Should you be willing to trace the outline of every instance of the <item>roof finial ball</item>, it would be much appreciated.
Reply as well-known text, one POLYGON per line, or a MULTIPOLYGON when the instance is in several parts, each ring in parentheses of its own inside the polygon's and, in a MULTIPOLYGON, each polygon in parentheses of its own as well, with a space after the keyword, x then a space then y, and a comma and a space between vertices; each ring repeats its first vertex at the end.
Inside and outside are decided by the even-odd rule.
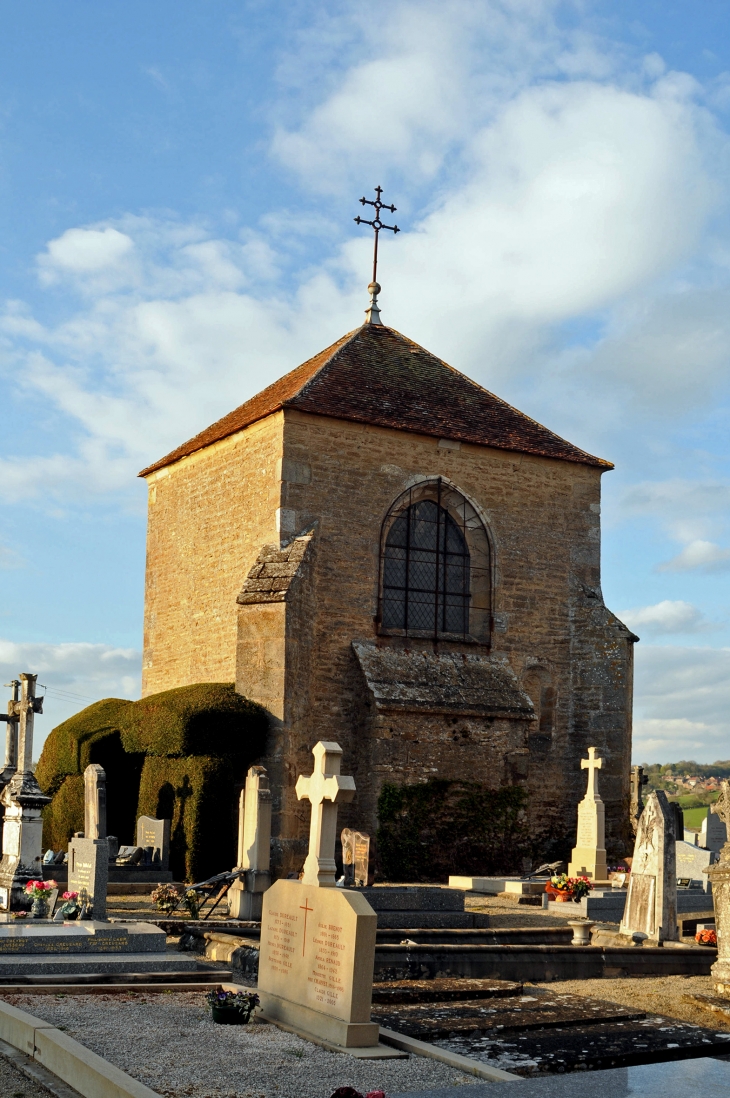
POLYGON ((378 185, 375 189, 376 201, 368 200, 363 196, 360 200, 362 205, 372 205, 375 210, 375 219, 367 220, 358 216, 354 219, 357 224, 367 224, 374 228, 374 250, 372 282, 368 285, 368 291, 370 295, 370 302, 366 312, 366 323, 373 324, 382 324, 380 313, 377 302, 377 296, 381 290, 377 280, 378 240, 380 229, 387 229, 396 233, 400 231, 397 225, 387 226, 380 219, 380 211, 385 208, 391 212, 397 211, 395 206, 381 203, 382 188, 378 185))

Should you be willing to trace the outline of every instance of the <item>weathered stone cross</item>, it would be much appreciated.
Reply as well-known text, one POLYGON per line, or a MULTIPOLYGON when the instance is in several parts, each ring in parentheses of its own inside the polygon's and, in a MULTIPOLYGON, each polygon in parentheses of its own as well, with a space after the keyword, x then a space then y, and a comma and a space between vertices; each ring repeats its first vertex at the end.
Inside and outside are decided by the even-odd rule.
POLYGON ((596 782, 596 771, 602 768, 603 764, 603 759, 596 757, 596 747, 588 747, 589 758, 581 760, 581 768, 589 770, 588 779, 588 784, 585 799, 590 800, 599 799, 596 782))
POLYGON ((301 774, 297 781, 296 792, 298 799, 308 799, 311 804, 311 819, 308 857, 305 862, 302 883, 322 887, 334 887, 336 866, 334 856, 337 831, 337 820, 338 804, 352 802, 356 790, 353 776, 340 776, 342 749, 337 743, 319 741, 313 749, 315 763, 312 775, 308 777, 301 774))

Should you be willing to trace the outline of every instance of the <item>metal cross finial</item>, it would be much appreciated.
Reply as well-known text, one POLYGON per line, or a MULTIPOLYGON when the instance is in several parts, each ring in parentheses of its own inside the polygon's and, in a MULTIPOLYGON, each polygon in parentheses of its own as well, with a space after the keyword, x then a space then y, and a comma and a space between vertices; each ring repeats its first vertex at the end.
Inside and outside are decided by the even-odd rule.
POLYGON ((367 199, 363 196, 360 200, 362 205, 371 205, 375 210, 375 216, 373 220, 362 219, 359 215, 353 219, 358 224, 368 224, 374 229, 374 248, 372 281, 368 289, 371 295, 370 307, 366 312, 368 322, 377 324, 381 323, 377 303, 377 295, 380 290, 377 279, 378 242, 380 229, 386 229, 397 234, 400 230, 397 225, 389 226, 383 223, 380 218, 380 213, 383 208, 391 212, 396 212, 396 206, 381 203, 382 187, 376 186, 375 191, 377 196, 375 201, 367 199))

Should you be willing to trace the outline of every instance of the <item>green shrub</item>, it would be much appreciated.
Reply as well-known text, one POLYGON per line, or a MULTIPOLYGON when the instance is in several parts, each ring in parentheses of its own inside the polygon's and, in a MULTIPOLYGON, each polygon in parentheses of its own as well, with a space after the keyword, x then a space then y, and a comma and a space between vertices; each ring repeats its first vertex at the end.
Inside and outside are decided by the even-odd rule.
POLYGON ((264 751, 268 723, 265 709, 237 694, 233 684, 202 683, 158 693, 136 702, 109 699, 93 704, 50 732, 35 772, 42 790, 54 798, 44 811, 44 845, 57 850, 65 847, 74 831, 83 830, 83 771, 90 762, 99 763, 106 771, 108 831, 125 844, 135 842, 135 820, 142 814, 172 819, 172 868, 177 878, 200 879, 233 866, 236 852, 236 809, 235 784, 244 781, 246 770, 264 751))
POLYGON ((35 773, 38 782, 44 793, 53 796, 61 786, 67 776, 82 773, 91 760, 90 755, 93 742, 121 729, 124 714, 134 703, 121 699, 104 699, 84 709, 52 730, 45 742, 35 773))
POLYGON ((515 785, 493 790, 476 783, 432 779, 427 782, 400 786, 385 783, 378 801, 379 827, 377 837, 379 871, 384 879, 394 881, 446 881, 456 868, 463 874, 492 875, 522 871, 522 859, 531 853, 525 814, 526 794, 523 787, 515 785))
POLYGON ((267 726, 265 710, 236 692, 233 684, 200 683, 151 695, 134 703, 126 712, 122 732, 122 739, 126 751, 167 757, 199 755, 220 756, 235 754, 250 755, 250 744, 263 744, 267 726))
POLYGON ((84 831, 84 781, 82 775, 70 775, 65 778, 53 797, 52 801, 43 810, 43 850, 50 848, 57 852, 66 849, 69 841, 76 831, 84 831))
POLYGON ((145 760, 140 784, 138 814, 171 819, 171 868, 175 880, 199 881, 217 872, 231 869, 235 863, 237 835, 235 784, 244 780, 246 767, 230 758, 209 758, 204 757, 168 758, 150 756, 145 760))

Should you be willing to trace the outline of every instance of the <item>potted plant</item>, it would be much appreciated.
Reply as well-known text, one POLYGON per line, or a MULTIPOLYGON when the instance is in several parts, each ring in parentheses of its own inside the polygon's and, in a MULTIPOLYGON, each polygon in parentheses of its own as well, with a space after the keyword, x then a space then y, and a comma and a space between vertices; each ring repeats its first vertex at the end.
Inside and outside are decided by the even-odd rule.
POLYGON ((48 892, 56 888, 57 886, 55 881, 32 880, 27 882, 25 888, 25 892, 32 897, 31 917, 35 919, 47 918, 49 914, 48 892))
POLYGON ((248 1023, 259 1001, 258 995, 252 992, 238 992, 218 990, 212 990, 206 994, 206 1000, 211 1008, 213 1021, 220 1024, 239 1025, 248 1023))
POLYGON ((552 877, 546 884, 546 891, 555 900, 559 902, 579 902, 593 887, 587 877, 569 877, 565 874, 560 874, 552 877))
POLYGON ((717 936, 716 929, 707 927, 697 931, 695 935, 695 940, 701 945, 713 947, 717 947, 717 936))

